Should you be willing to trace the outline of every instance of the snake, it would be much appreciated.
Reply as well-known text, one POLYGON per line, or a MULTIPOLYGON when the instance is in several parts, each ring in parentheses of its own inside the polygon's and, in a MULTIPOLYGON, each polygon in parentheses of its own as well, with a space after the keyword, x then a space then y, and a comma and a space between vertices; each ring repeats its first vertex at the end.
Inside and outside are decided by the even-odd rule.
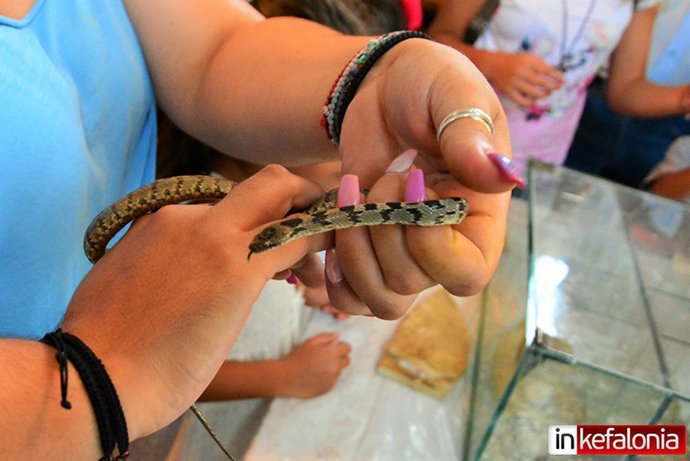
MULTIPOLYGON (((267 226, 257 234, 249 245, 249 257, 255 253, 260 253, 283 245, 295 239, 335 230, 365 226, 395 225, 436 226, 459 224, 468 214, 468 201, 464 198, 456 197, 410 202, 364 203, 340 207, 336 206, 338 189, 333 189, 325 194, 306 209, 267 226)), ((103 210, 89 224, 84 237, 84 250, 88 259, 94 263, 103 256, 110 241, 129 223, 164 206, 188 202, 201 202, 218 201, 230 193, 239 183, 222 177, 198 175, 188 175, 158 179, 131 192, 103 210)))

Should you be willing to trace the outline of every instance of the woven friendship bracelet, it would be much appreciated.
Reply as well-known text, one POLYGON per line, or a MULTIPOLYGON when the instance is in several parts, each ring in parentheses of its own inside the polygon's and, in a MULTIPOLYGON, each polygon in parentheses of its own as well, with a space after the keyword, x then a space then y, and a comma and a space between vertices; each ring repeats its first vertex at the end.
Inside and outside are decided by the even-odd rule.
POLYGON ((368 42, 367 46, 360 51, 341 72, 331 90, 324 107, 321 122, 329 138, 335 145, 339 145, 341 129, 346 110, 368 72, 383 55, 394 46, 404 40, 412 38, 432 39, 429 35, 419 31, 397 31, 383 35, 368 42))
POLYGON ((67 399, 67 378, 68 372, 67 362, 71 361, 79 374, 94 411, 104 456, 100 460, 105 461, 126 459, 129 455, 129 442, 127 426, 123 410, 115 389, 109 376, 103 364, 88 346, 75 336, 58 329, 45 335, 40 341, 58 350, 56 357, 60 368, 61 394, 61 405, 66 409, 71 409, 71 404, 67 399), (119 452, 117 456, 113 454, 116 444, 119 452))

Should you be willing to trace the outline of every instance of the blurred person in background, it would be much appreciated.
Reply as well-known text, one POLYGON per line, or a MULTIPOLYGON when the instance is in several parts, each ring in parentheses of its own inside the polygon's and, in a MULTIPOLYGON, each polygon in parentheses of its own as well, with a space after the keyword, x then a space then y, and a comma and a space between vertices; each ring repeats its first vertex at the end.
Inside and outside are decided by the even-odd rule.
POLYGON ((485 5, 485 0, 447 0, 440 8, 428 31, 434 38, 461 51, 472 60, 487 78, 499 94, 508 119, 517 171, 524 175, 529 158, 557 165, 563 164, 581 116, 586 97, 587 87, 623 40, 632 40, 636 46, 644 46, 645 36, 638 37, 631 32, 637 29, 636 23, 643 22, 654 16, 657 0, 624 1, 616 0, 501 0, 473 45, 467 44, 463 40, 474 18, 485 5))
POLYGON ((611 59, 610 74, 597 77, 589 89, 584 112, 566 161, 566 166, 588 173, 598 175, 632 187, 642 187, 643 181, 663 158, 676 138, 690 134, 690 122, 687 117, 690 111, 690 4, 687 0, 662 0, 656 20, 647 19, 639 24, 634 35, 641 38, 627 41, 627 45, 616 51, 611 59), (647 39, 651 35, 651 44, 647 39))

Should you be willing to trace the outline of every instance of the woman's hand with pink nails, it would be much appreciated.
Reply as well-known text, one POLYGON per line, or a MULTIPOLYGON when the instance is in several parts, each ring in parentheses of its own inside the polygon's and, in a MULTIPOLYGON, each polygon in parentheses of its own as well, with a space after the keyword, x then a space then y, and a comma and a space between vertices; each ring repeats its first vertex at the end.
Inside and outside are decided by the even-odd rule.
POLYGON ((510 191, 523 180, 510 174, 510 168, 502 159, 511 157, 510 134, 505 116, 498 99, 488 83, 473 64, 461 54, 447 47, 432 47, 422 41, 407 40, 386 53, 364 80, 348 108, 343 121, 339 149, 343 164, 342 173, 358 175, 362 187, 371 189, 366 202, 399 201, 404 197, 407 174, 399 171, 398 165, 393 165, 399 174, 384 172, 399 154, 409 148, 419 151, 413 165, 424 172, 427 198, 464 196, 469 201, 469 214, 461 224, 436 228, 381 226, 365 230, 351 229, 336 232, 336 250, 338 265, 353 292, 351 298, 341 294, 331 301, 339 308, 349 312, 363 311, 365 303, 376 316, 395 317, 405 312, 408 297, 429 286, 441 284, 455 295, 472 295, 484 288, 495 270, 503 247, 510 191), (492 119, 494 130, 491 135, 485 123, 468 117, 447 125, 439 141, 436 137, 437 126, 453 111, 480 108, 492 119), (502 154, 500 165, 489 154, 502 154))
MULTIPOLYGON (((401 226, 380 226, 372 229, 362 228, 344 229, 336 232, 336 250, 328 250, 326 254, 326 274, 328 295, 333 305, 343 312, 350 314, 373 315, 387 319, 394 319, 403 314, 414 300, 415 295, 401 293, 384 280, 384 274, 380 266, 382 261, 391 261, 387 254, 383 259, 376 254, 371 238, 373 233, 384 228, 399 241, 401 237, 401 226), (341 264, 341 253, 345 255, 345 264, 341 264)), ((360 202, 358 178, 353 175, 346 175, 341 182, 338 199, 338 206, 349 206, 360 202)), ((395 172, 382 178, 375 187, 381 187, 381 182, 398 187, 404 180, 404 174, 395 172)), ((398 165, 392 166, 403 171, 409 167, 414 157, 405 152, 398 160, 398 165)), ((398 201, 403 200, 401 195, 393 200, 398 201)), ((372 190, 367 201, 371 201, 372 190)))
MULTIPOLYGON (((485 286, 494 270, 499 258, 504 236, 505 224, 502 220, 507 213, 508 197, 504 194, 483 194, 462 186, 448 173, 433 172, 427 175, 413 164, 415 160, 414 151, 406 151, 392 162, 385 175, 373 184, 367 197, 366 202, 408 201, 413 202, 442 197, 457 196, 469 198, 469 215, 458 225, 437 227, 389 226, 349 229, 336 232, 336 251, 330 250, 326 263, 327 287, 332 304, 346 313, 372 315, 387 319, 398 318, 406 312, 418 293, 434 285, 441 284, 452 293, 460 296, 475 294, 485 286)), ((503 160, 499 169, 495 164, 496 160, 488 156, 487 160, 502 178, 518 183, 519 176, 509 176, 510 171, 503 160)), ((340 206, 353 203, 340 202, 340 206)))

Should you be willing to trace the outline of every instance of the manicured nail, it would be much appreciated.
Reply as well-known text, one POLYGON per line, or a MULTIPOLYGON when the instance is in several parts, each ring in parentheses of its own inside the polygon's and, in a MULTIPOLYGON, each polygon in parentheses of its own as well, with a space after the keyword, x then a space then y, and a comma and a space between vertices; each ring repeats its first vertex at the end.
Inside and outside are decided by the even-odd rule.
POLYGON ((525 181, 517 171, 511 159, 508 157, 501 154, 494 153, 486 155, 498 169, 506 180, 514 182, 520 189, 525 189, 525 181))
POLYGON ((340 266, 334 249, 330 249, 326 251, 325 264, 325 272, 328 279, 331 283, 336 284, 342 282, 344 278, 341 267, 340 266))
POLYGON ((360 191, 359 180, 356 175, 347 174, 341 178, 337 202, 338 207, 360 204, 360 191))
POLYGON ((298 279, 295 275, 291 273, 289 277, 285 280, 290 284, 295 285, 298 283, 298 279))
POLYGON ((396 173, 403 173, 409 170, 412 165, 413 164, 418 152, 414 149, 408 149, 402 153, 391 162, 386 171, 387 174, 396 173))
POLYGON ((424 174, 421 169, 414 169, 407 175, 406 185, 404 195, 404 202, 419 202, 425 200, 426 196, 424 174))

